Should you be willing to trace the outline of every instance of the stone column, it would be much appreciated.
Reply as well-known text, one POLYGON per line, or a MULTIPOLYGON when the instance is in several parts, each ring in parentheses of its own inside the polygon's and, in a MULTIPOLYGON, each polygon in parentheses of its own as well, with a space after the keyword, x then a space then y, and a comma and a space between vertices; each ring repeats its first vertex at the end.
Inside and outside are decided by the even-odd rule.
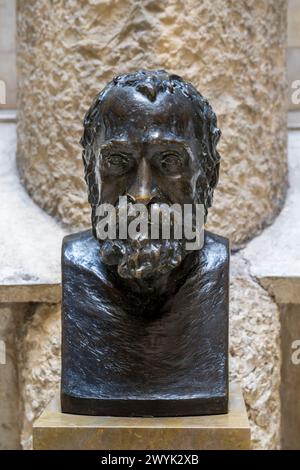
MULTIPOLYGON (((233 248, 239 248, 273 220, 283 204, 287 184, 285 88, 286 0, 243 0, 236 2, 229 0, 167 0, 163 2, 156 0, 52 0, 29 0, 25 2, 18 0, 18 73, 19 81, 18 166, 23 183, 35 201, 56 218, 74 227, 89 225, 89 213, 79 143, 83 117, 93 97, 114 75, 142 68, 164 68, 190 81, 209 99, 218 116, 223 135, 219 147, 222 158, 220 183, 215 193, 215 206, 209 214, 209 228, 231 239, 233 248)), ((280 365, 278 308, 270 297, 249 274, 247 264, 240 255, 233 262, 235 272, 232 281, 231 333, 232 377, 241 379, 252 425, 252 442, 255 447, 275 448, 279 441, 279 371, 280 365)), ((26 399, 30 408, 31 392, 26 399)), ((29 356, 26 368, 31 368, 29 356)))
POLYGON ((219 149, 223 158, 219 188, 216 192, 215 205, 210 217, 211 227, 230 237, 234 246, 240 245, 273 219, 283 201, 286 185, 285 47, 286 35, 286 0, 244 0, 237 2, 225 0, 182 0, 161 2, 157 0, 65 1, 30 0, 18 3, 18 63, 19 93, 18 166, 26 188, 37 203, 64 222, 75 225, 86 224, 89 220, 79 142, 83 117, 94 95, 116 74, 143 68, 164 68, 188 79, 210 100, 218 116, 223 135, 219 149))

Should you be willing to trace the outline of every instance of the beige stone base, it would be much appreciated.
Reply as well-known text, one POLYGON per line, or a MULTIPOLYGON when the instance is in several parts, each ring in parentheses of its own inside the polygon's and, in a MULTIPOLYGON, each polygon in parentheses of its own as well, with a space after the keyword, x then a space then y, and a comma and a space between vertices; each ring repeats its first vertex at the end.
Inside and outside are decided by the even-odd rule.
POLYGON ((57 449, 102 450, 161 450, 182 449, 191 450, 214 449, 250 449, 250 429, 241 390, 236 386, 231 386, 230 392, 229 413, 225 415, 159 418, 96 417, 65 414, 61 413, 58 394, 35 423, 33 429, 33 448, 37 450, 57 449))

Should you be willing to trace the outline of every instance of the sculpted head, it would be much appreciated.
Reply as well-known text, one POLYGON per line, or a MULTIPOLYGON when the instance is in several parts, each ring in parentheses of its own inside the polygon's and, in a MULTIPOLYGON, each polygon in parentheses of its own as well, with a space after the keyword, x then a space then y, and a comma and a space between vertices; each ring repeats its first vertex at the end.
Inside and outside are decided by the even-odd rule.
MULTIPOLYGON (((220 136, 220 131, 217 127, 216 117, 209 103, 194 87, 177 76, 161 71, 142 71, 117 77, 96 97, 84 120, 84 131, 82 139, 85 178, 88 185, 89 199, 92 209, 93 232, 97 239, 97 209, 99 204, 108 203, 118 206, 119 196, 126 196, 131 203, 142 203, 148 205, 155 203, 180 204, 204 204, 205 216, 212 203, 213 193, 218 181, 220 156, 216 149, 220 136)), ((105 263, 118 265, 118 272, 123 277, 131 278, 156 277, 166 273, 180 264, 185 255, 182 241, 178 240, 136 240, 101 241, 101 255, 105 263)))

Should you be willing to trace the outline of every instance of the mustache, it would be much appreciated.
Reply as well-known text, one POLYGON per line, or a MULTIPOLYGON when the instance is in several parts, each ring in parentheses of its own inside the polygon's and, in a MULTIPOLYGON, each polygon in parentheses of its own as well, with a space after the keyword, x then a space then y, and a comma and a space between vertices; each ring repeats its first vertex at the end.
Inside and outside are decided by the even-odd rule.
MULTIPOLYGON (((149 238, 152 224, 151 215, 151 210, 159 210, 161 206, 157 201, 152 201, 147 205, 148 211, 145 218, 145 222, 150 229, 146 235, 143 231, 134 231, 131 236, 124 239, 117 238, 113 239, 99 240, 100 246, 100 257, 104 263, 111 266, 116 265, 119 276, 125 279, 134 279, 138 280, 156 278, 168 273, 179 265, 186 255, 184 239, 164 238, 161 237, 162 233, 159 233, 157 239, 153 239, 149 238)), ((135 212, 131 214, 131 209, 134 208, 134 203, 128 202, 127 224, 127 228, 136 216, 135 212)), ((116 220, 116 228, 118 234, 119 232, 119 221, 123 215, 118 203, 116 206, 117 215, 116 220)), ((174 211, 169 206, 165 206, 167 213, 170 217, 170 228, 174 225, 174 221, 172 217, 174 211)), ((97 219, 95 222, 97 228, 97 219)))
MULTIPOLYGON (((183 207, 179 204, 168 204, 166 199, 153 200, 147 204, 135 203, 127 199, 125 203, 123 197, 121 203, 117 202, 114 206, 110 204, 99 204, 93 213, 92 219, 95 237, 102 240, 107 238, 114 239, 126 239, 129 237, 132 239, 181 239, 185 230, 184 225, 187 219, 185 219, 186 214, 183 215, 183 207)), ((197 227, 197 222, 195 214, 191 213, 189 225, 194 232, 197 227)))

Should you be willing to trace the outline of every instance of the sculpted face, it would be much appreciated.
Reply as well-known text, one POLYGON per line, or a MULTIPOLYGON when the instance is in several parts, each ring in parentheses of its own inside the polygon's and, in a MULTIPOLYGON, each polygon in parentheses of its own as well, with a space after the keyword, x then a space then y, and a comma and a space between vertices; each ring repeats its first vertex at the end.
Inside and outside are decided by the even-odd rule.
POLYGON ((151 201, 185 204, 194 202, 196 194, 196 184, 201 168, 197 156, 200 152, 199 141, 195 135, 193 112, 191 105, 187 99, 180 95, 160 94, 153 103, 133 87, 121 88, 116 88, 106 97, 103 108, 103 119, 104 125, 95 145, 95 152, 100 148, 101 158, 100 168, 101 178, 101 202, 116 203, 120 195, 128 195, 133 201, 147 204, 151 201))
POLYGON ((100 204, 109 203, 118 208, 119 196, 126 196, 129 204, 142 203, 147 206, 160 203, 181 205, 188 204, 203 203, 206 208, 210 206, 214 187, 217 183, 219 156, 215 149, 220 133, 216 126, 216 118, 207 101, 191 86, 178 77, 169 75, 163 71, 148 72, 142 71, 134 74, 117 77, 96 99, 85 118, 85 130, 82 141, 86 180, 89 187, 89 198, 92 208, 93 233, 100 243, 100 255, 104 263, 116 266, 120 277, 151 282, 179 266, 186 255, 184 239, 156 240, 144 239, 137 235, 135 239, 121 240, 100 240, 98 229, 101 218, 97 210, 100 204))

